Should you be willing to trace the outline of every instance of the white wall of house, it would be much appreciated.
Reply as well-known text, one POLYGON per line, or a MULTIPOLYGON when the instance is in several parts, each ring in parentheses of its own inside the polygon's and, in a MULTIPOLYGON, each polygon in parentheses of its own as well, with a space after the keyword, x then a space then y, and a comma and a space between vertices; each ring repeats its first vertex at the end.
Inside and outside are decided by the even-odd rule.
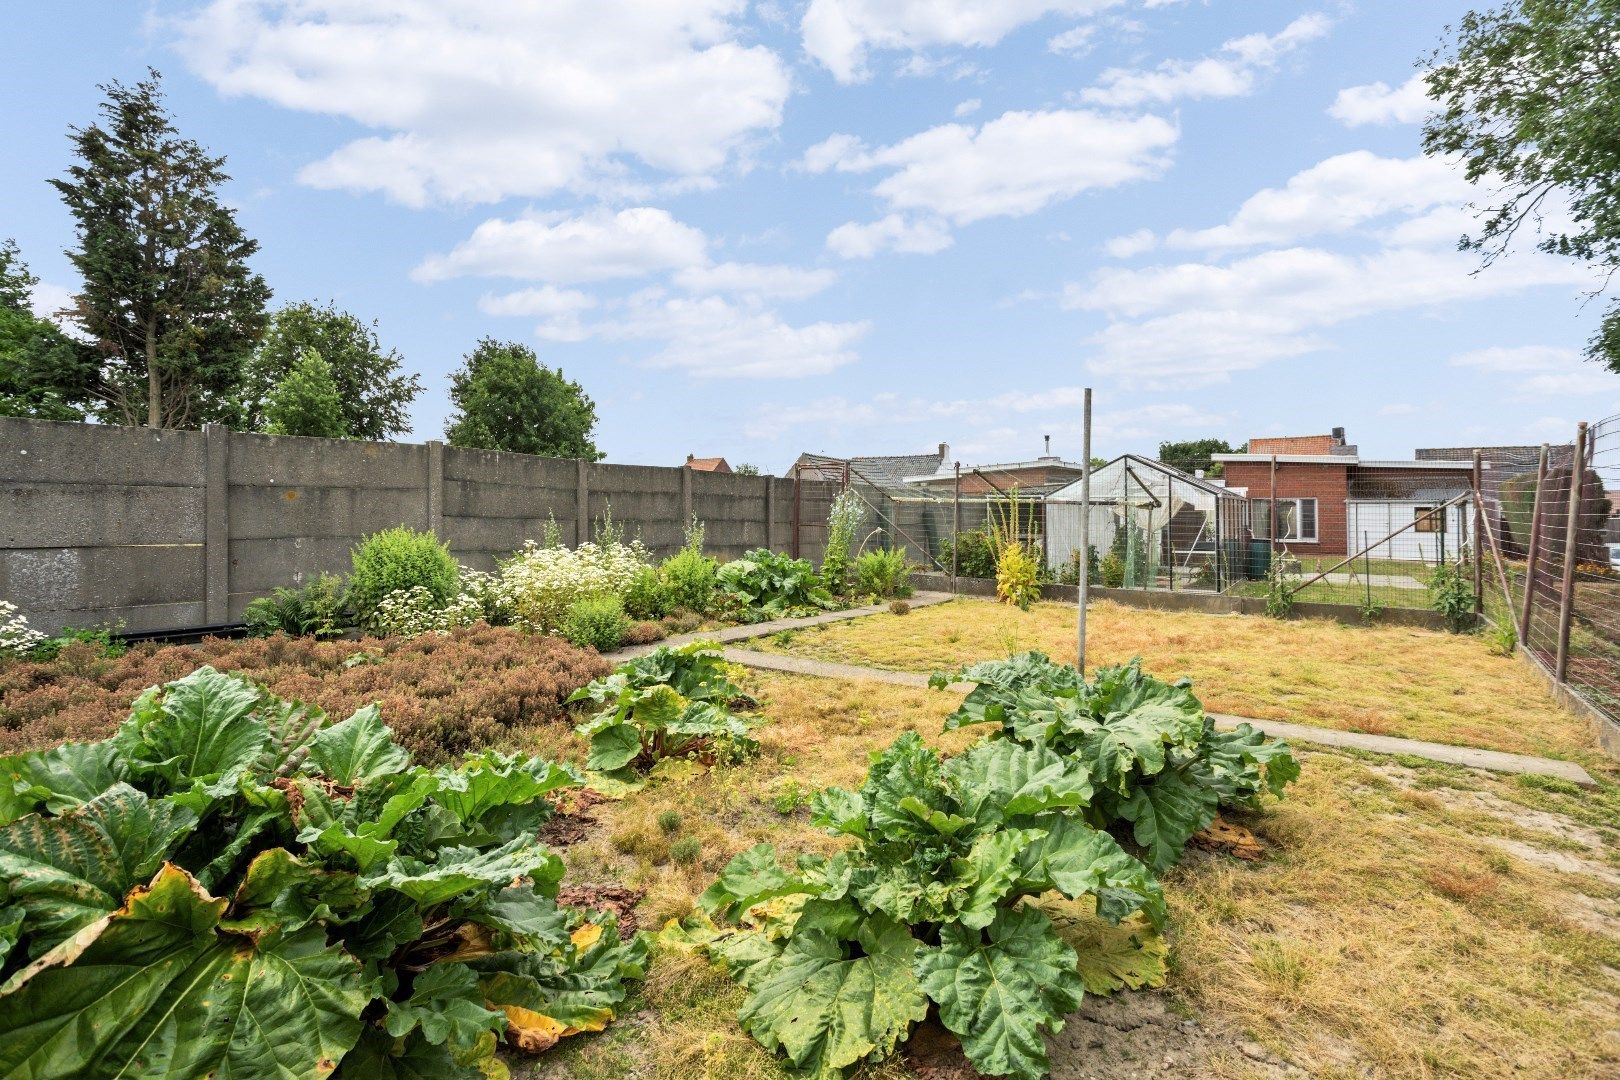
MULTIPOLYGON (((1434 564, 1443 556, 1454 561, 1459 543, 1468 543, 1471 511, 1466 503, 1448 507, 1444 533, 1423 532, 1411 527, 1372 549, 1371 558, 1392 559, 1434 564)), ((1402 500, 1364 500, 1350 499, 1346 505, 1348 551, 1359 552, 1365 544, 1377 542, 1414 521, 1421 509, 1433 509, 1435 501, 1402 500)))

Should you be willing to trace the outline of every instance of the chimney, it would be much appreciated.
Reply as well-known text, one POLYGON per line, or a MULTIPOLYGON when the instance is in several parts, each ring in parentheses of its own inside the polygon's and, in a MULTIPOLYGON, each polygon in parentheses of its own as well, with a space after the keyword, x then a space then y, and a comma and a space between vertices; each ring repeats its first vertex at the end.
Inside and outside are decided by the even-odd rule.
POLYGON ((1049 434, 1044 437, 1044 456, 1049 457, 1051 456, 1051 438, 1049 434))
POLYGON ((1336 445, 1344 445, 1346 440, 1346 429, 1342 426, 1332 428, 1331 435, 1336 445))
POLYGON ((942 462, 948 458, 949 452, 949 444, 946 442, 940 442, 937 447, 938 456, 942 462))
POLYGON ((686 458, 686 462, 689 464, 695 460, 695 454, 689 452, 686 458))

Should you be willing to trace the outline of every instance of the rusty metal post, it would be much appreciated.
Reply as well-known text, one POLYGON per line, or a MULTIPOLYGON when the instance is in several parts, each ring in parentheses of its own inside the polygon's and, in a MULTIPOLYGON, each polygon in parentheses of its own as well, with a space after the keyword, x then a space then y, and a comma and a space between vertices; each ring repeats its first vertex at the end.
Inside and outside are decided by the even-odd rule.
POLYGON ((1535 584, 1535 576, 1540 548, 1541 531, 1543 526, 1544 493, 1547 477, 1549 458, 1549 445, 1544 443, 1540 448, 1535 491, 1526 560, 1524 594, 1519 624, 1519 640, 1522 647, 1528 648, 1535 584))
POLYGON ((1482 481, 1482 452, 1477 449, 1473 451, 1472 468, 1472 482, 1474 506, 1472 536, 1474 609, 1475 616, 1483 614, 1483 560, 1482 539, 1484 535, 1484 515, 1482 481))
POLYGON ((1579 517, 1585 466, 1585 454, 1588 424, 1583 421, 1578 424, 1571 466, 1571 480, 1567 498, 1565 549, 1561 586, 1560 608, 1555 670, 1555 680, 1561 684, 1566 681, 1569 641, 1573 612, 1575 569, 1579 546, 1579 517))

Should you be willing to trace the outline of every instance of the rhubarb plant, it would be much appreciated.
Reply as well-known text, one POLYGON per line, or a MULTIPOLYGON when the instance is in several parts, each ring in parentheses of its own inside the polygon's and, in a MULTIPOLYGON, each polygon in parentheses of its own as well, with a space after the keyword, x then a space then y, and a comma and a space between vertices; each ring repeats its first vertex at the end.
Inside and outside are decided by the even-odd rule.
POLYGON ((649 768, 664 758, 704 756, 708 758, 733 760, 758 751, 747 721, 731 711, 731 703, 744 695, 727 676, 724 659, 711 642, 694 642, 679 646, 664 646, 621 665, 610 675, 577 690, 567 699, 573 703, 590 702, 602 707, 575 730, 591 740, 587 768, 633 782, 637 767, 649 768))
POLYGON ((535 828, 554 812, 548 795, 581 782, 571 769, 535 758, 485 753, 456 768, 415 767, 371 706, 335 724, 318 709, 277 698, 256 685, 206 667, 139 697, 127 722, 108 741, 0 758, 0 1075, 88 1077, 207 1076, 479 1078, 503 1073, 494 1051, 501 1039, 537 1051, 572 1033, 602 1029, 646 964, 646 941, 621 942, 612 918, 557 906, 562 861, 535 838, 535 828))
POLYGON ((748 993, 739 1018, 748 1033, 799 1071, 818 1077, 842 1076, 849 1067, 890 1056, 933 1006, 981 1073, 1032 1079, 1048 1072, 1042 1031, 1060 1029, 1087 989, 1079 957, 1034 897, 1087 898, 1110 925, 1135 918, 1142 940, 1154 940, 1166 914, 1161 889, 1146 867, 1073 813, 1094 793, 1085 772, 1048 749, 992 740, 946 760, 909 732, 875 758, 861 790, 826 789, 812 801, 813 822, 853 844, 837 856, 801 855, 794 870, 784 869, 770 844, 737 855, 698 901, 704 914, 666 928, 663 938, 669 947, 702 950, 719 960, 748 993))
POLYGON ((996 737, 1029 747, 1048 749, 1083 768, 1095 789, 1083 812, 1094 827, 1126 829, 1157 872, 1176 864, 1191 836, 1210 825, 1222 807, 1258 809, 1265 794, 1279 797, 1300 772, 1298 763, 1285 741, 1270 739, 1247 723, 1219 732, 1185 680, 1170 683, 1142 673, 1139 658, 1127 664, 1101 668, 1090 682, 1080 679, 1073 667, 1055 664, 1039 652, 1027 652, 1005 660, 975 664, 953 676, 937 675, 930 681, 938 689, 959 678, 976 684, 946 723, 947 730, 985 722, 997 726, 996 737))

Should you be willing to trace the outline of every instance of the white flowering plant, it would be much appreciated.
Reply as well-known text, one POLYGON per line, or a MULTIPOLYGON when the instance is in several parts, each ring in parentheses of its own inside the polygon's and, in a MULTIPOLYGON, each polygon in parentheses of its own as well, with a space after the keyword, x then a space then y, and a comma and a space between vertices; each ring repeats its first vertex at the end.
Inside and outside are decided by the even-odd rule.
POLYGON ((30 628, 26 618, 14 604, 0 599, 0 655, 26 656, 38 645, 46 641, 46 635, 30 628))
POLYGON ((554 632, 560 628, 572 603, 587 597, 609 595, 623 598, 641 569, 648 564, 647 552, 638 540, 627 544, 609 540, 602 542, 586 542, 575 548, 538 546, 532 542, 500 567, 498 593, 509 608, 511 623, 532 632, 554 632))
POLYGON ((476 595, 463 591, 445 606, 425 586, 418 585, 402 590, 397 590, 384 595, 376 606, 371 626, 378 635, 411 637, 426 633, 445 633, 452 629, 478 622, 484 618, 483 606, 476 595))

